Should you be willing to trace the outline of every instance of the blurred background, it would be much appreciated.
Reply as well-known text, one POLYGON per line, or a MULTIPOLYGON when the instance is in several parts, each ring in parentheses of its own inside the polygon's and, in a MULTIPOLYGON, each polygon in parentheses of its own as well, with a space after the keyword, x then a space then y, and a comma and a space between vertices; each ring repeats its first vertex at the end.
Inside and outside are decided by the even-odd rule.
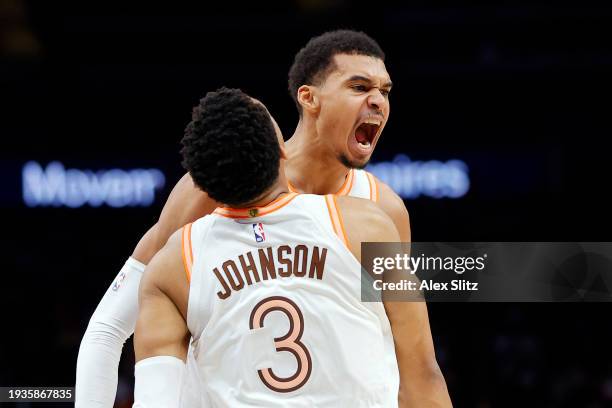
MULTIPOLYGON (((192 108, 205 93, 221 86, 240 87, 265 103, 289 138, 299 118, 287 91, 287 73, 296 52, 313 36, 337 27, 363 30, 376 39, 388 55, 386 63, 394 83, 390 120, 374 155, 371 169, 403 196, 411 216, 414 241, 607 241, 610 236, 610 156, 605 139, 611 136, 612 7, 573 1, 550 5, 540 1, 442 4, 293 0, 281 5, 202 2, 188 7, 166 2, 159 5, 93 3, 68 5, 20 0, 0 0, 0 208, 4 233, 0 236, 4 265, 1 282, 0 386, 74 385, 77 350, 91 313, 144 232, 154 223, 172 186, 182 175, 178 146, 192 108)), ((430 317, 438 358, 456 407, 612 407, 612 329, 609 304, 446 304, 430 304, 430 317)), ((130 407, 133 382, 133 352, 131 340, 125 345, 116 406, 130 407)))

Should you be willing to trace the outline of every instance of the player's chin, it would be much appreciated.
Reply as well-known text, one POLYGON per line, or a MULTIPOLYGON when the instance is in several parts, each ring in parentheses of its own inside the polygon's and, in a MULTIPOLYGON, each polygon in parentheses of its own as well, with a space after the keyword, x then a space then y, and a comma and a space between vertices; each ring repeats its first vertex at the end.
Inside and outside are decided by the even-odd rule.
POLYGON ((353 136, 349 140, 346 150, 343 156, 344 158, 343 163, 349 167, 354 168, 364 168, 368 163, 374 150, 374 143, 359 143, 353 136))
POLYGON ((370 154, 366 157, 355 157, 349 153, 345 153, 340 155, 340 160, 347 168, 358 169, 362 169, 366 167, 370 159, 370 154))

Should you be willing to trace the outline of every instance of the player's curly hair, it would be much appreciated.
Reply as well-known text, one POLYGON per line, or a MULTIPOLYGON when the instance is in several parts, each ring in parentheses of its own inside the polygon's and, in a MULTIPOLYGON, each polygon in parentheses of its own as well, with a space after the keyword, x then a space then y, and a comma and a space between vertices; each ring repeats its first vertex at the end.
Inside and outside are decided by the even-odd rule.
POLYGON ((338 30, 328 32, 313 38, 297 53, 288 75, 288 89, 291 97, 294 101, 301 117, 302 108, 297 99, 297 89, 303 85, 319 85, 335 67, 333 57, 338 54, 350 54, 370 56, 385 60, 385 55, 377 42, 366 34, 362 32, 350 30, 338 30))
POLYGON ((193 110, 192 120, 186 127, 182 143, 183 166, 189 172, 197 186, 215 200, 228 205, 238 206, 251 202, 259 197, 274 184, 279 174, 280 146, 269 114, 263 105, 257 103, 239 89, 229 89, 224 87, 208 93, 193 110))

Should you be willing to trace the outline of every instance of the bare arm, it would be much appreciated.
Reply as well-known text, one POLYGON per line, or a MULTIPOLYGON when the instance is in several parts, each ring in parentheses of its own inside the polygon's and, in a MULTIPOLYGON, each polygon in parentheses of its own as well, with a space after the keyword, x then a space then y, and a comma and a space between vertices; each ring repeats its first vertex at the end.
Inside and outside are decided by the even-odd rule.
POLYGON ((165 246, 150 262, 140 286, 139 297, 139 312, 136 328, 134 342, 136 357, 134 403, 134 408, 178 408, 180 404, 183 379, 186 374, 185 362, 187 354, 188 341, 190 336, 186 322, 186 311, 188 295, 187 279, 183 270, 180 245, 180 234, 174 234, 165 246))
POLYGON ((189 336, 186 321, 187 305, 189 288, 182 261, 181 252, 181 240, 180 233, 175 233, 164 247, 152 260, 146 268, 139 290, 139 312, 135 330, 134 343, 137 362, 146 358, 162 355, 173 356, 185 361, 189 336))
POLYGON ((383 302, 391 325, 396 347, 396 352, 400 373, 400 384, 399 407, 451 407, 452 405, 443 375, 437 363, 430 329, 426 303, 414 301, 405 301, 401 302, 383 302))
MULTIPOLYGON (((391 325, 400 375, 399 406, 403 408, 410 407, 448 407, 452 406, 444 378, 437 364, 427 311, 426 303, 414 301, 395 302, 385 301, 384 306, 391 325)), ((390 217, 375 204, 369 201, 347 197, 338 197, 338 204, 343 215, 350 248, 357 259, 361 260, 361 242, 398 242, 401 238, 390 217)))

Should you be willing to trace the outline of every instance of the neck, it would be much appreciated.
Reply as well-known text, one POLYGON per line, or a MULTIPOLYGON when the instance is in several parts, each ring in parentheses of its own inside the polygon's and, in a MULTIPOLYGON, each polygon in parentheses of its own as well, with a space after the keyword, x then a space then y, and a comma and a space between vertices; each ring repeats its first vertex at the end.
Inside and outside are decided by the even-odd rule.
POLYGON ((286 168, 287 178, 296 189, 300 192, 316 194, 331 194, 337 192, 341 187, 350 169, 342 164, 335 153, 331 151, 323 136, 319 134, 314 122, 301 118, 294 134, 285 144, 287 156, 286 168))
POLYGON ((232 208, 244 208, 263 207, 267 205, 282 195, 289 193, 289 191, 287 183, 287 179, 284 173, 282 163, 279 173, 279 175, 275 183, 261 196, 251 202, 237 206, 232 208))

